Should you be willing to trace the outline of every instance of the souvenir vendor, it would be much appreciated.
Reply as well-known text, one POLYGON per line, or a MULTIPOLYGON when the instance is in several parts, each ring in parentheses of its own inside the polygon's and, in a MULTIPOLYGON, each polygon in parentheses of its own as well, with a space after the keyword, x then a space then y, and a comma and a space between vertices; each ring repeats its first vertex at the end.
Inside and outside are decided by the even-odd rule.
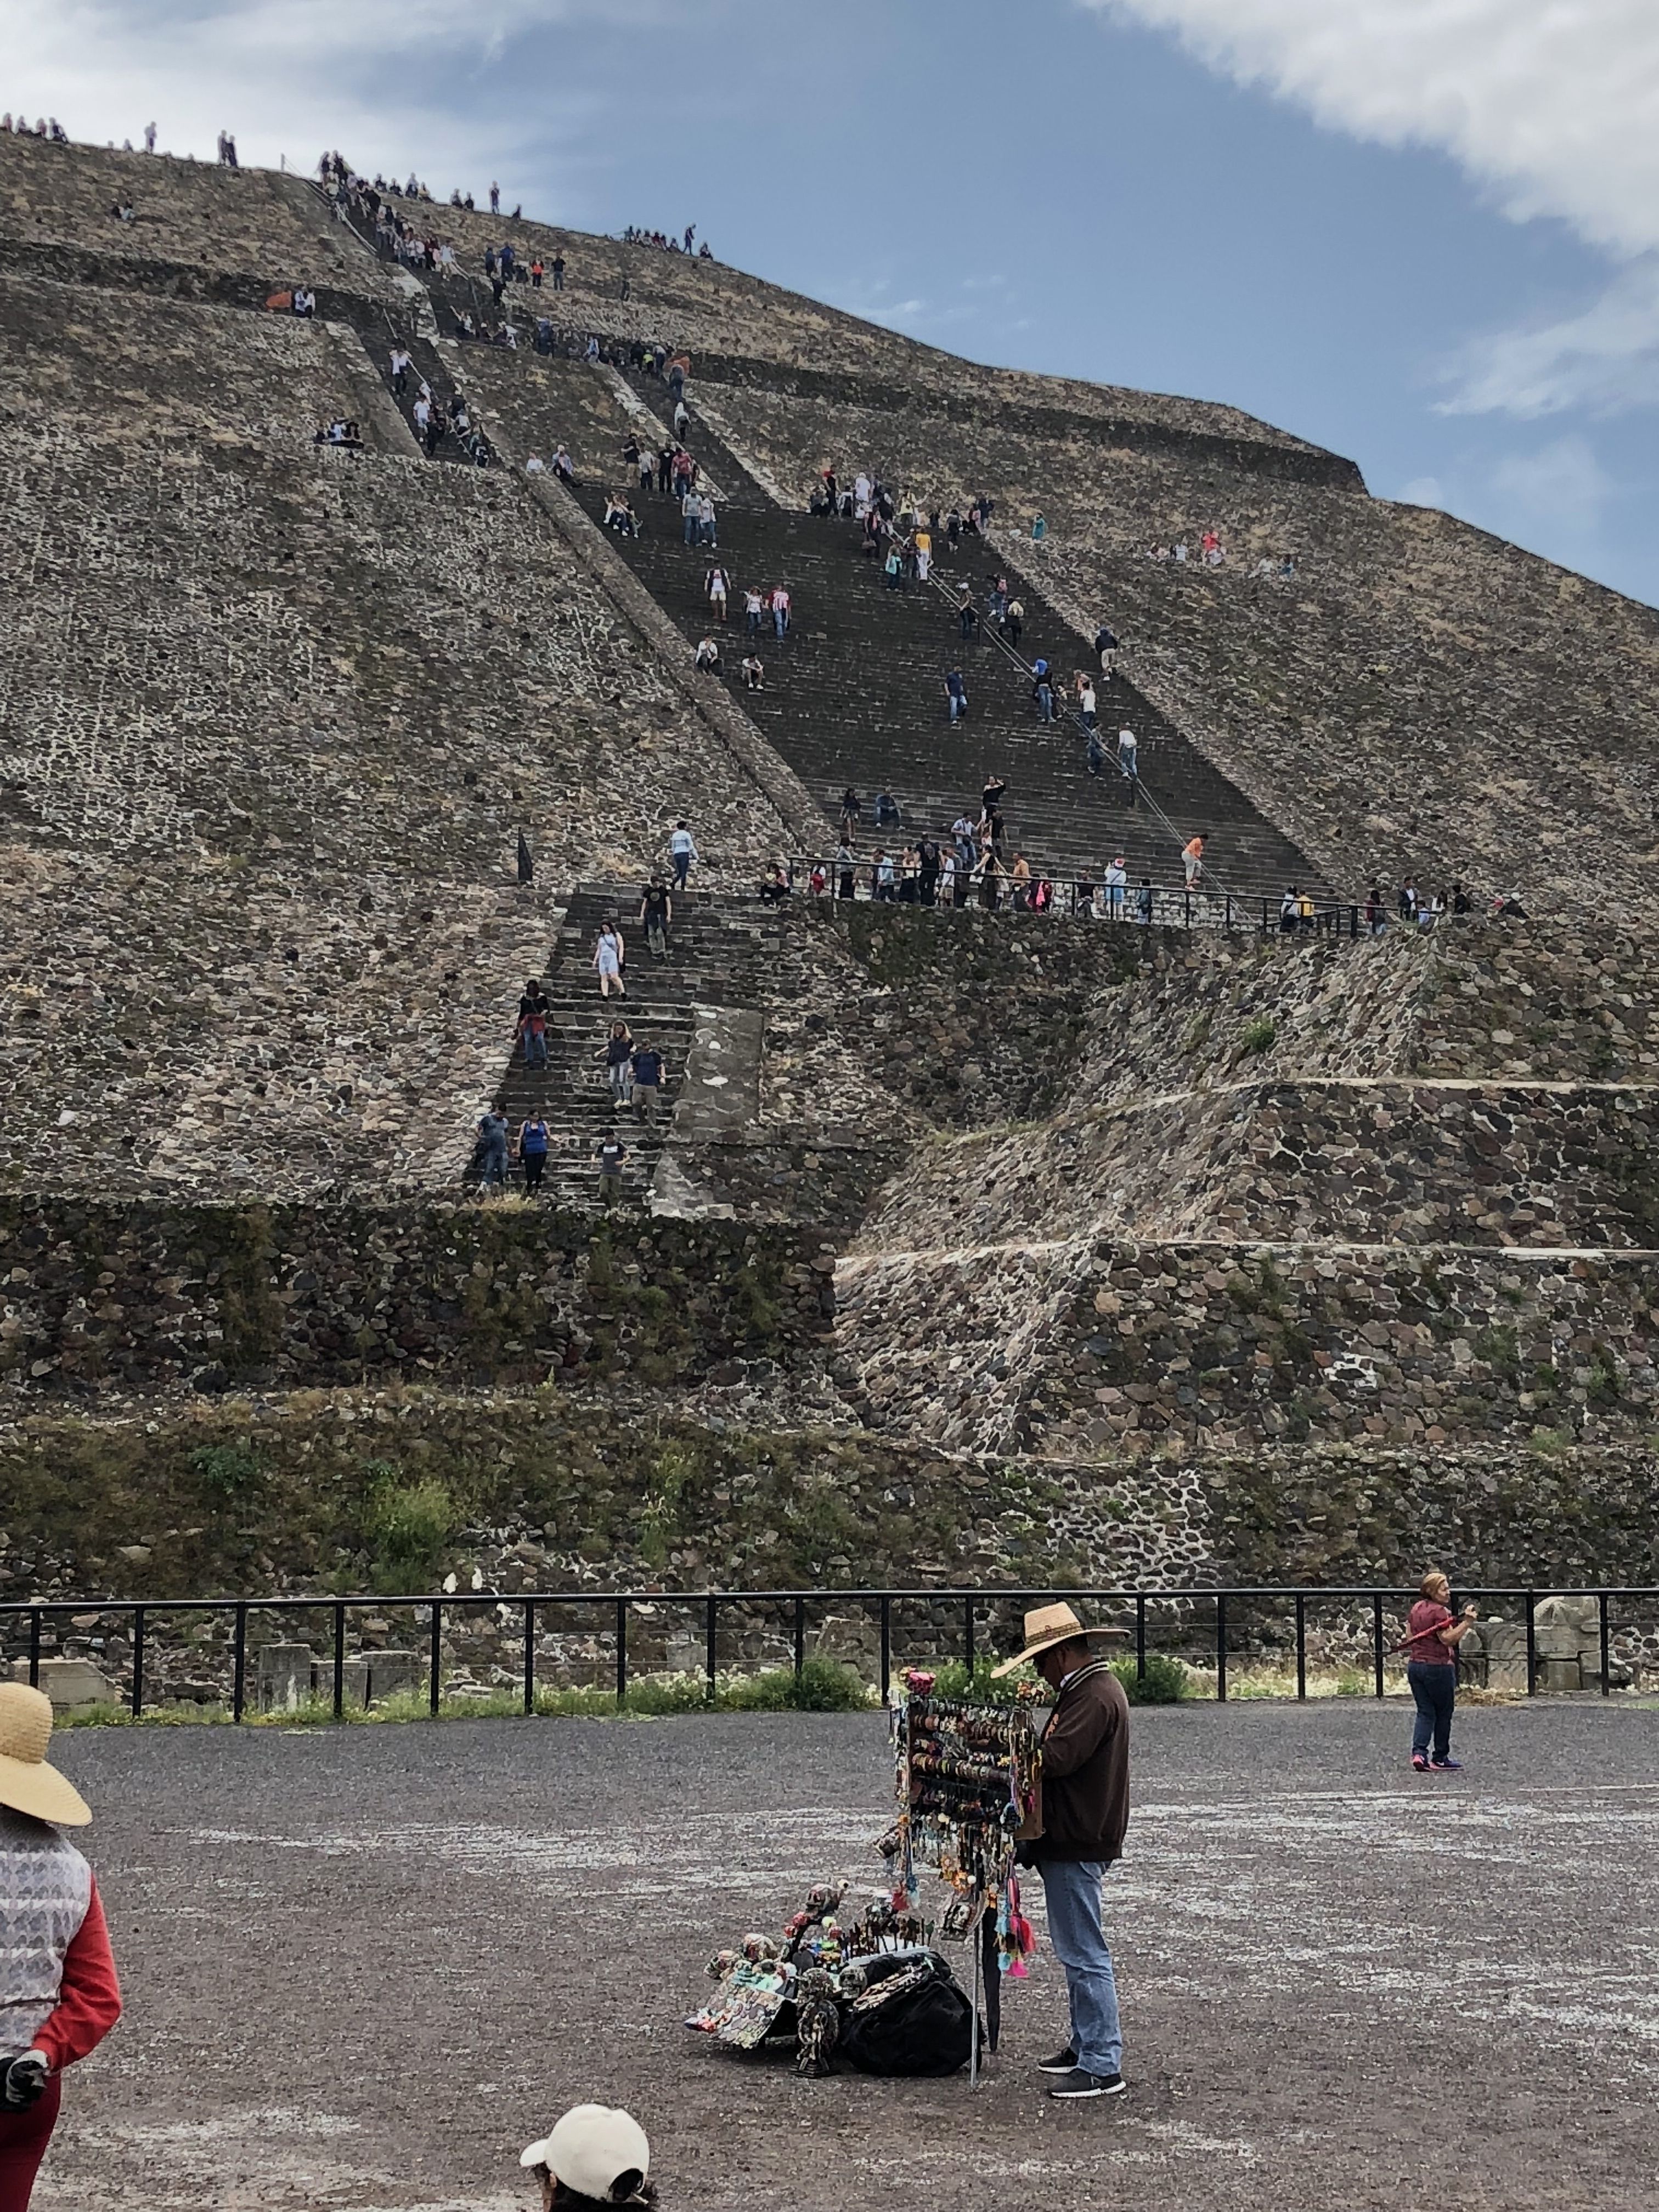
POLYGON ((1128 1708, 1126 1694, 1107 1660, 1091 1648, 1093 1640, 1123 1632, 1086 1628, 1066 1603, 1027 1611, 1022 1651, 994 1671, 1001 1676, 1030 1662, 1056 1694, 1052 1713, 1041 1738, 1041 1832, 1020 1854, 1038 1869, 1043 1880, 1051 1943, 1066 1976, 1072 2039, 1039 2069, 1055 2077, 1048 2094, 1067 2100, 1113 2095, 1122 2092, 1121 2027, 1112 1960, 1102 1924, 1102 1882, 1107 1869, 1121 1856, 1128 1814, 1128 1708))
POLYGON ((87 1860, 59 1830, 85 1826, 92 1814, 75 1787, 45 1760, 53 1724, 51 1704, 45 1693, 23 1683, 0 1682, 0 2212, 25 2212, 58 2117, 63 2069, 91 2052, 119 2018, 121 1999, 97 1887, 87 1860))

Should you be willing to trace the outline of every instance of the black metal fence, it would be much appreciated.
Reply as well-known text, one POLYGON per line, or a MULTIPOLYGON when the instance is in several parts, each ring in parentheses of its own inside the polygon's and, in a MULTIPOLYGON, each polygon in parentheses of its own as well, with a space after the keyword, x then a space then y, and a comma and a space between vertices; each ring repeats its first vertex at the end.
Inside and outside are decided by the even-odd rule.
MULTIPOLYGON (((716 1693, 720 1619, 772 1614, 787 1628, 797 1679, 805 1667, 810 1614, 832 1607, 874 1608, 878 1627, 878 1685, 885 1703, 896 1663, 896 1615, 928 1611, 927 1664, 957 1656, 970 1671, 988 1650, 986 1632, 997 1615, 998 1650, 1016 1644, 1019 1613, 1026 1605, 1063 1599, 1087 1608, 1085 1619, 1121 1628, 1140 1677, 1156 1656, 1152 1636, 1153 1608, 1175 1608, 1183 1653, 1200 1649, 1213 1666, 1216 1698, 1228 1698, 1230 1663, 1293 1650, 1297 1698, 1308 1697, 1309 1607, 1340 1610, 1368 1620, 1372 1696, 1384 1697, 1387 1662, 1400 1652, 1384 1617, 1416 1601, 1415 1587, 1243 1586, 1231 1589, 1043 1590, 943 1589, 499 1593, 489 1590, 390 1596, 15 1601, 0 1601, 0 1632, 27 1624, 27 1680, 39 1684, 46 1626, 65 1616, 112 1618, 131 1622, 131 1686, 125 1701, 135 1718, 145 1711, 147 1645, 156 1614, 229 1615, 232 1627, 231 1717, 240 1723, 246 1709, 250 1625, 254 1617, 324 1613, 331 1620, 331 1709, 337 1720, 345 1715, 349 1626, 354 1616, 413 1611, 427 1616, 427 1704, 434 1715, 441 1704, 445 1618, 483 1607, 520 1615, 523 1631, 522 1700, 526 1713, 536 1707, 538 1622, 552 1607, 596 1613, 614 1637, 614 1684, 619 1707, 629 1699, 629 1620, 634 1608, 684 1610, 701 1621, 708 1695, 716 1693), (1266 1615, 1291 1628, 1288 1642, 1251 1635, 1246 1618, 1266 1615), (941 1612, 960 1621, 954 1652, 942 1650, 935 1622, 941 1612)), ((1536 1693, 1540 1665, 1536 1610, 1545 1595, 1595 1602, 1601 1695, 1610 1693, 1616 1607, 1659 1599, 1659 1586, 1556 1588, 1547 1589, 1459 1589, 1452 1602, 1501 1601, 1524 1609, 1526 1693, 1536 1693)))

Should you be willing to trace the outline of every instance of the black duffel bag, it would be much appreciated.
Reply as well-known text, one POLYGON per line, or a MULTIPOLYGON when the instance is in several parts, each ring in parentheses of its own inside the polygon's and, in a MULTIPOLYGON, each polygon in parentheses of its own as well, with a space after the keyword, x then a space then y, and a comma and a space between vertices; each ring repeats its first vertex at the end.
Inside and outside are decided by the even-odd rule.
POLYGON ((864 1990, 842 2003, 836 2055, 866 2074, 890 2076, 943 2076, 969 2063, 972 2037, 972 2007, 945 1960, 935 1951, 923 1951, 907 1954, 881 1955, 858 1963, 866 1979, 864 1990))

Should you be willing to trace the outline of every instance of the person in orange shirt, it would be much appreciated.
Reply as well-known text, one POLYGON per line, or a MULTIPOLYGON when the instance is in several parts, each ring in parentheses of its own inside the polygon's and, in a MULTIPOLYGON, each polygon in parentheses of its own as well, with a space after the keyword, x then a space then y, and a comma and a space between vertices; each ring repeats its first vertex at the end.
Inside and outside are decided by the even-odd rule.
POLYGON ((20 1682, 0 1682, 0 2212, 25 2212, 58 2115, 63 2070, 93 2051, 121 2016, 121 1996, 96 1881, 84 1856, 61 1831, 88 1823, 91 1812, 71 1784, 45 1760, 52 1728, 52 1704, 43 1692, 20 1682))
POLYGON ((1206 840, 1203 833, 1196 833, 1183 848, 1182 854, 1185 874, 1185 885, 1188 890, 1194 889, 1202 877, 1206 840))

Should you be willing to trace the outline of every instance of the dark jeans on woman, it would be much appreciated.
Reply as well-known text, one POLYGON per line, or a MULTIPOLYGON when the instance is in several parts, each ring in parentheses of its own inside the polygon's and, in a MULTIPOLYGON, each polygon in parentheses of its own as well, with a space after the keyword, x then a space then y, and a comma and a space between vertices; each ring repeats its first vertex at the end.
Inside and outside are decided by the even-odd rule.
POLYGON ((1455 1689, 1455 1664, 1411 1662, 1407 1668, 1407 1679, 1417 1707, 1413 1737, 1413 1755, 1427 1753, 1436 1763, 1449 1757, 1455 1689))

